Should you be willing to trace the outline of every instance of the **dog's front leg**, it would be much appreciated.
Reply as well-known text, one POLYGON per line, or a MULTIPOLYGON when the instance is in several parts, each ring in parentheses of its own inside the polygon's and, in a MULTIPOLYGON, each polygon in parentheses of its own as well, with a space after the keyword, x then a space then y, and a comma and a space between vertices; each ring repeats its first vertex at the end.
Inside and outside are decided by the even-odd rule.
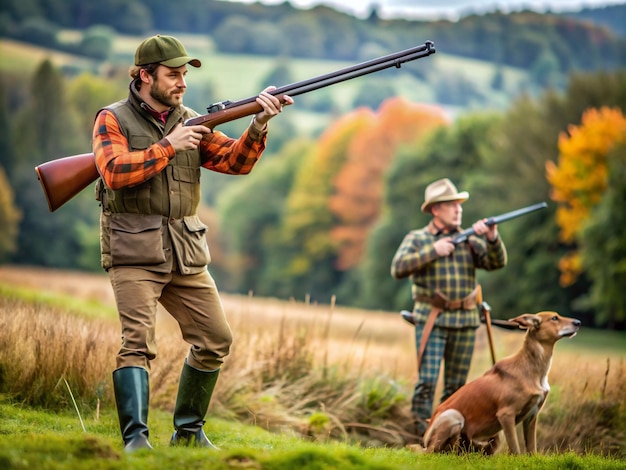
POLYGON ((523 421, 523 431, 525 443, 526 451, 528 453, 536 453, 537 450, 536 445, 536 434, 537 414, 535 414, 531 417, 523 421))
POLYGON ((500 411, 497 415, 497 419, 502 427, 510 452, 514 454, 520 454, 520 449, 515 428, 515 413, 511 412, 506 412, 500 411))

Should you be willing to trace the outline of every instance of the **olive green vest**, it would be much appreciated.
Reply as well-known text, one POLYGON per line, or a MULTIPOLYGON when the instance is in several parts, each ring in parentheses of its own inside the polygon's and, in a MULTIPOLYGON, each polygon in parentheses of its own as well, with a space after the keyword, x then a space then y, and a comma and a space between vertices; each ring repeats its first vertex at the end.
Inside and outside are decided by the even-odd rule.
MULTIPOLYGON (((200 201, 200 183, 201 157, 198 150, 178 152, 165 169, 148 180, 135 186, 114 190, 105 187, 101 179, 99 183, 99 196, 103 209, 101 217, 101 255, 103 268, 108 270, 112 266, 138 266, 157 272, 169 272, 176 268, 183 274, 193 274, 205 269, 210 260, 205 236, 207 227, 197 218, 196 211, 200 201)), ((105 108, 116 115, 121 131, 127 139, 131 151, 146 149, 166 136, 176 124, 198 114, 183 106, 173 109, 164 125, 142 108, 139 100, 131 89, 130 97, 105 108)))
MULTIPOLYGON (((133 187, 114 190, 107 189, 105 209, 115 212, 121 212, 147 214, 156 214, 176 218, 195 214, 200 200, 200 177, 201 159, 197 149, 183 152, 178 152, 165 169, 147 181, 133 187)), ((180 107, 171 112, 164 126, 149 113, 141 108, 133 98, 118 102, 106 108, 115 114, 121 129, 129 142, 129 151, 144 150, 165 137, 175 125, 183 120, 196 115, 193 111, 180 107)))

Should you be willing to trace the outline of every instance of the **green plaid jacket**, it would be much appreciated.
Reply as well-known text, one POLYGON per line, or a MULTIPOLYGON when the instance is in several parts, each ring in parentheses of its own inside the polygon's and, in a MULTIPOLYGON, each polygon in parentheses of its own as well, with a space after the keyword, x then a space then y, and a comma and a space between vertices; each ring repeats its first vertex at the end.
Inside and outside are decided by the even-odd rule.
MULTIPOLYGON (((391 275, 397 279, 409 277, 412 283, 412 295, 414 300, 419 296, 431 297, 438 291, 452 301, 460 300, 469 295, 476 288, 476 269, 483 269, 489 271, 504 267, 507 262, 507 254, 504 244, 499 236, 493 242, 487 241, 485 237, 469 236, 468 241, 457 245, 451 256, 439 257, 434 250, 434 242, 440 238, 453 236, 463 230, 459 229, 452 233, 441 233, 431 221, 426 227, 408 232, 395 254, 391 266, 391 275)), ((443 311, 436 321, 436 326, 453 328, 478 327, 480 323, 478 309, 443 311)), ((414 305, 414 315, 417 323, 425 323, 431 308, 431 303, 416 301, 414 305)))

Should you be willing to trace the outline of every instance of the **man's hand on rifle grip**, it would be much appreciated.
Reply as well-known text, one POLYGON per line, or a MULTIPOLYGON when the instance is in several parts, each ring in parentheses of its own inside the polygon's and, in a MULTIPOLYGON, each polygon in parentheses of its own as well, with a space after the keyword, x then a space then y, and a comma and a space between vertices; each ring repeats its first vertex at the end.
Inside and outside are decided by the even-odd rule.
POLYGON ((177 152, 180 151, 196 149, 204 136, 212 133, 211 129, 201 125, 185 126, 179 122, 165 138, 170 142, 177 152))
POLYGON ((289 95, 282 95, 279 97, 271 94, 268 92, 275 90, 276 86, 270 86, 265 89, 257 96, 256 101, 263 109, 263 110, 255 115, 253 122, 253 124, 258 131, 261 132, 265 129, 265 126, 269 120, 278 115, 282 110, 284 105, 290 105, 294 103, 294 101, 289 95))
POLYGON ((478 221, 474 223, 472 227, 476 235, 485 235, 489 241, 495 241, 498 235, 497 224, 494 224, 490 226, 486 224, 488 219, 486 218, 478 221))
POLYGON ((444 237, 436 241, 433 246, 438 256, 443 257, 448 256, 455 250, 455 246, 450 237, 444 237))

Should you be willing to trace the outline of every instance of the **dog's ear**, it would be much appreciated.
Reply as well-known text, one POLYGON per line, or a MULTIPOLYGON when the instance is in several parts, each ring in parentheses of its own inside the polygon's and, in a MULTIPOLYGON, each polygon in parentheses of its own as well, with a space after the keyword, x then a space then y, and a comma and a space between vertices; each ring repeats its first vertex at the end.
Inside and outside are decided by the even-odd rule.
POLYGON ((508 321, 510 321, 518 324, 519 328, 522 329, 537 328, 541 323, 541 317, 535 314, 525 313, 508 321))

